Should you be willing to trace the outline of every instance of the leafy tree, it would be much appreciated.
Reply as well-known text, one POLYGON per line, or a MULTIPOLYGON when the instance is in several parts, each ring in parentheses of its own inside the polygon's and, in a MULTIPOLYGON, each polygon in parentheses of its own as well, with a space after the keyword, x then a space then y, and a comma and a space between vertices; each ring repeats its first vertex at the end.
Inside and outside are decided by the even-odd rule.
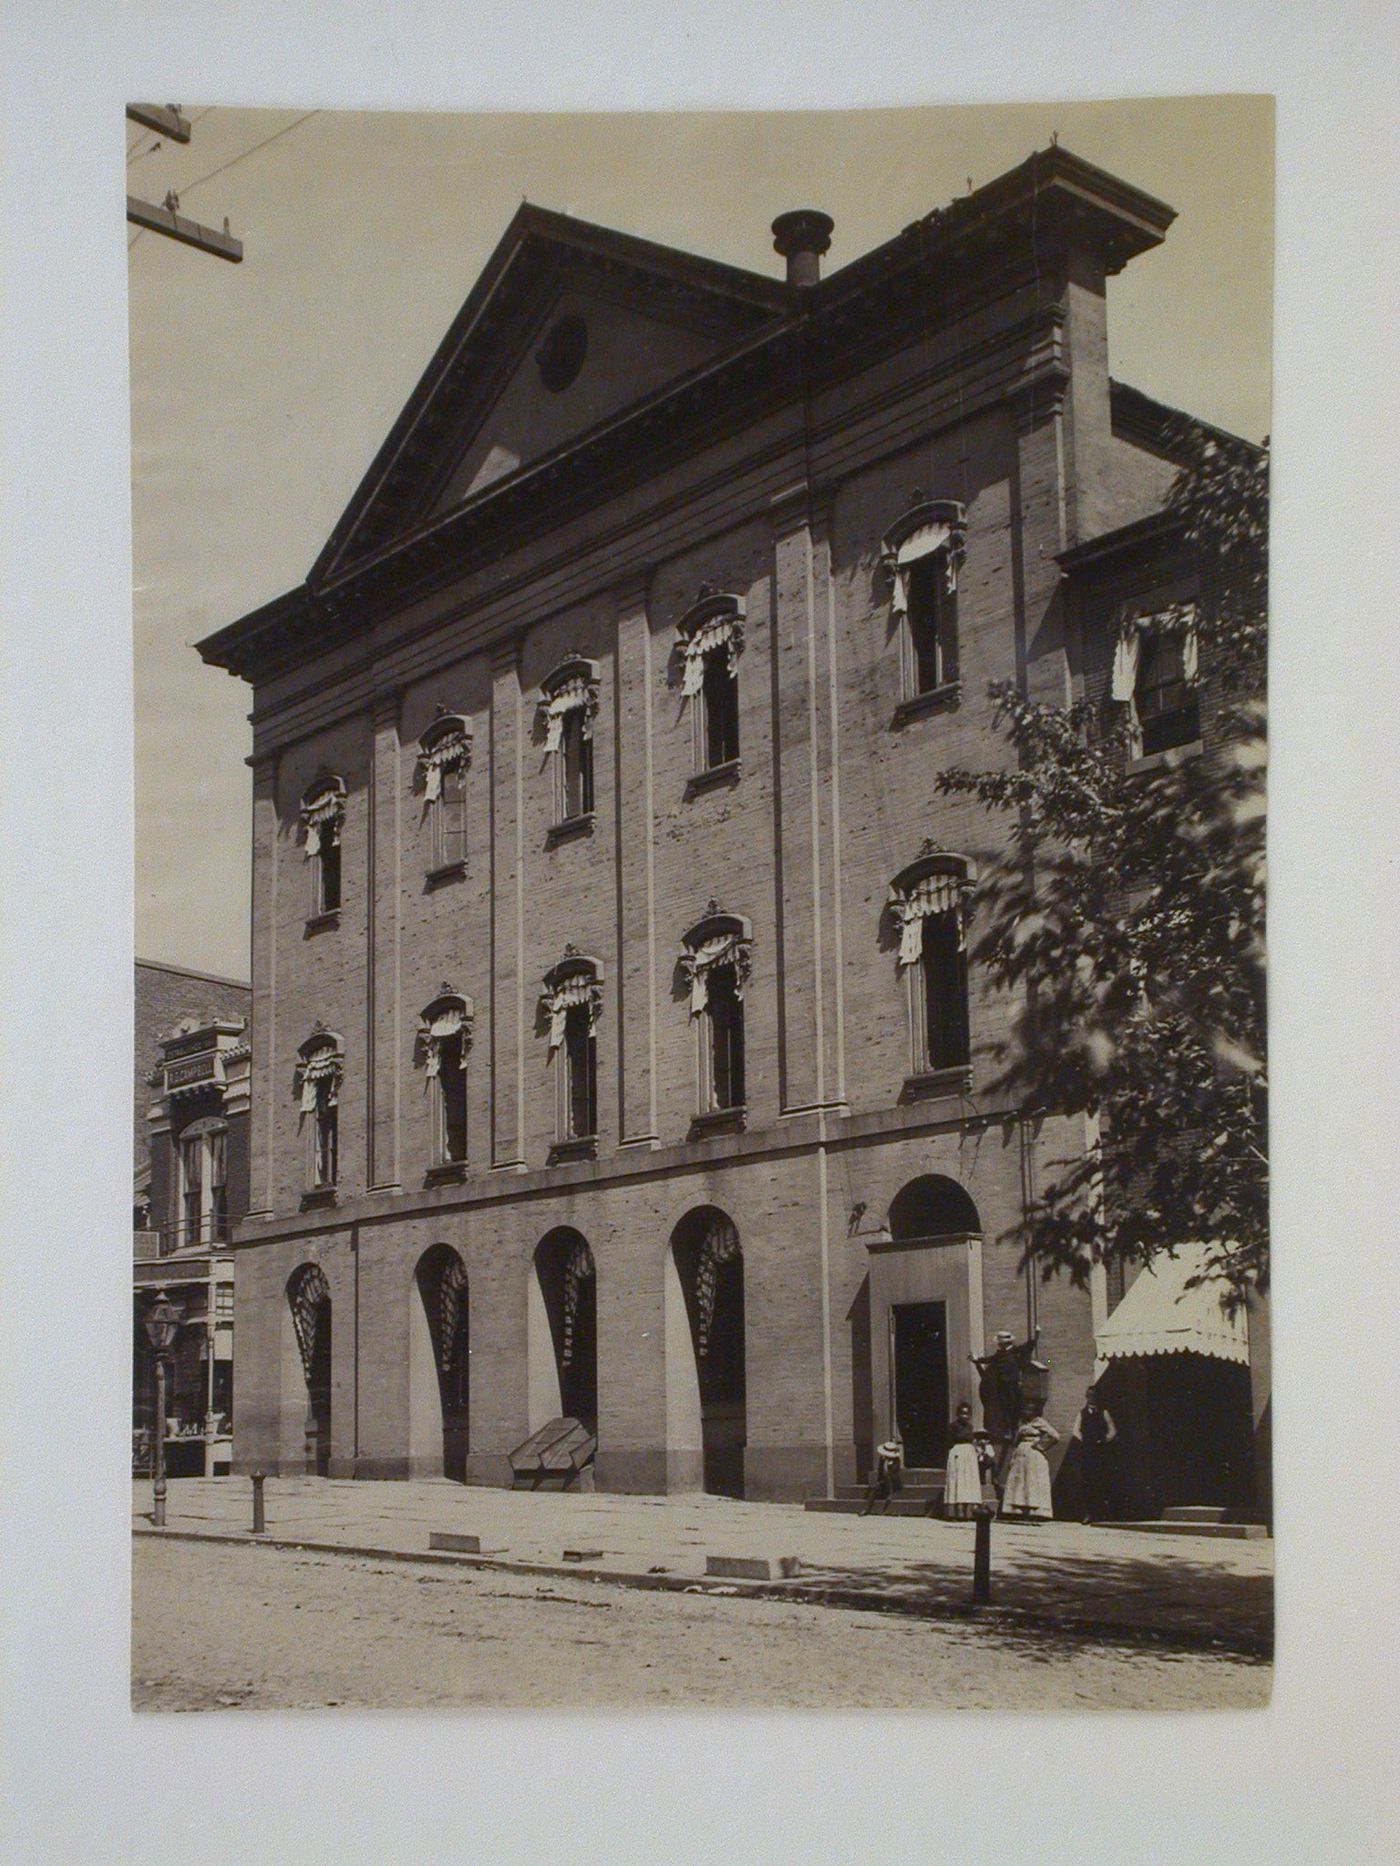
MULTIPOLYGON (((1048 1277, 1060 1269, 1082 1284, 1093 1261, 1139 1260, 1186 1243, 1206 1243, 1209 1276, 1222 1280, 1228 1301, 1268 1285, 1264 937, 1264 697, 1267 566, 1267 454, 1184 421, 1176 438, 1183 466, 1168 502, 1203 577, 1195 619, 1201 669, 1221 694, 1208 752, 1131 776, 1127 727, 1084 703, 1066 710, 1033 703, 1007 683, 993 688, 997 719, 1016 754, 1016 768, 994 772, 944 771, 939 789, 970 796, 1012 823, 1006 852, 980 889, 973 955, 1019 1002, 1010 1037, 1001 1047, 998 1089, 1027 1111, 1088 1115, 1098 1138, 1086 1153, 1056 1163, 1031 1212, 1027 1248, 1048 1277)), ((1188 612, 1177 608, 1153 624, 1165 633, 1186 628, 1188 612)))

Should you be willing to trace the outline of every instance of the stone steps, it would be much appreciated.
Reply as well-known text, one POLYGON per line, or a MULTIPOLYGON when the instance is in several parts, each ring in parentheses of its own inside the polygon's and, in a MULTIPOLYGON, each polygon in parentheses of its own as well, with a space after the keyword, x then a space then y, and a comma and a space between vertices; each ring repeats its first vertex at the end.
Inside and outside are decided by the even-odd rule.
MULTIPOLYGON (((936 1515, 941 1507, 941 1487, 930 1497, 910 1497, 906 1491, 888 1503, 876 1502, 871 1511, 872 1518, 885 1516, 926 1517, 932 1509, 936 1515)), ((805 1511, 817 1513, 858 1515, 865 1509, 863 1489, 856 1497, 818 1497, 806 1499, 804 1505, 805 1511)))
POLYGON ((1268 1538, 1269 1532, 1265 1525, 1257 1523, 1231 1522, 1215 1519, 1195 1519, 1169 1516, 1153 1521, 1106 1521, 1093 1526, 1114 1529, 1135 1530, 1156 1533, 1228 1539, 1262 1540, 1268 1538))

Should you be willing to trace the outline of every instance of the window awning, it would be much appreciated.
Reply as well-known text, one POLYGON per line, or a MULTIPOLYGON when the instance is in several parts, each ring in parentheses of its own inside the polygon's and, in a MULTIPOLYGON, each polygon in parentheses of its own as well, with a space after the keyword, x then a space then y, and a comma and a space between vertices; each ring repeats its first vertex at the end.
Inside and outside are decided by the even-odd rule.
POLYGON ((1247 1327, 1243 1311, 1228 1315, 1221 1301, 1221 1284, 1214 1279, 1187 1289, 1187 1282, 1205 1268, 1207 1247, 1197 1244, 1180 1247, 1173 1258, 1162 1254, 1143 1270, 1096 1336, 1098 1374, 1111 1360, 1131 1357, 1190 1352, 1244 1364, 1249 1362, 1247 1327))
POLYGON ((683 664, 682 695, 687 698, 697 696, 703 688, 706 657, 713 651, 725 649, 730 676, 736 676, 738 659, 744 644, 742 618, 736 613, 722 613, 709 616, 698 624, 684 639, 681 645, 683 664))

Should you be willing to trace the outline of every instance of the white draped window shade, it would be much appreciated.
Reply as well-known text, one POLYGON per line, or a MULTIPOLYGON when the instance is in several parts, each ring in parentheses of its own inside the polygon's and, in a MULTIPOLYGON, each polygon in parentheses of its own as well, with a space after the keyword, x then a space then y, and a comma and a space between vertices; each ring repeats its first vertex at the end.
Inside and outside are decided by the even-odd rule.
POLYGON ((294 1330, 306 1380, 310 1385, 313 1375, 318 1329, 331 1301, 329 1287, 323 1270, 316 1264, 303 1269, 289 1293, 289 1300, 294 1330))
POLYGON ((311 1052, 299 1066, 300 1080, 299 1089, 300 1111, 303 1115, 314 1113, 319 1105, 323 1086, 325 1090, 325 1102, 327 1106, 336 1106, 343 1077, 343 1058, 336 1048, 326 1045, 311 1052))
POLYGON ((893 590, 891 609, 896 616, 906 617, 908 613, 910 572, 916 562, 939 553, 943 553, 946 588, 949 595, 956 594, 959 569, 963 558, 964 526, 960 517, 951 516, 915 526, 902 540, 887 539, 882 543, 881 560, 891 579, 893 590))
POLYGON ((304 801, 300 812, 306 838, 304 854, 307 860, 320 854, 323 847, 333 847, 339 844, 345 809, 345 796, 342 788, 329 788, 304 801))
POLYGON ((696 1270, 696 1343, 698 1356, 707 1357, 713 1323, 719 1269, 741 1256, 740 1240, 732 1221, 720 1214, 715 1214, 701 1243, 696 1270))
MULTIPOLYGON (((1116 641, 1111 684, 1111 697, 1115 702, 1129 704, 1134 700, 1141 658, 1143 635, 1151 632, 1162 617, 1129 611, 1120 616, 1116 641)), ((1194 685, 1198 676, 1198 642, 1194 607, 1187 605, 1184 610, 1184 622, 1176 623, 1180 633, 1183 678, 1188 685, 1194 685)))
POLYGON ((562 747, 565 716, 573 711, 581 713, 582 737, 591 740, 594 720, 598 709, 598 691, 596 681, 584 674, 569 676, 546 694, 539 704, 539 714, 544 726, 546 751, 558 752, 562 747))
POLYGON ((960 950, 966 949, 965 908, 971 884, 963 874, 937 870, 902 887, 892 886, 889 905, 899 928, 898 966, 903 969, 916 964, 922 956, 924 922, 931 916, 952 914, 960 950))
POLYGON ((596 1030, 602 1006, 602 984, 591 971, 574 973, 545 990, 542 999, 549 1021, 549 1050, 552 1055, 564 1042, 568 1012, 577 1007, 586 1008, 590 1035, 596 1030))
POLYGON ((746 983, 751 973, 752 951, 750 941, 740 931, 725 931, 702 941, 682 954, 681 963, 690 988, 689 1012, 691 1017, 699 1016, 708 1006, 708 978, 717 966, 733 964, 735 979, 735 997, 742 1000, 746 983))
POLYGON ((725 652, 729 675, 737 677, 738 661, 744 645, 743 620, 736 614, 720 614, 702 621, 685 636, 680 644, 683 665, 682 676, 682 696, 687 698, 698 696, 703 689, 706 658, 712 652, 725 652))
POLYGON ((571 1250, 564 1267, 561 1363, 565 1368, 572 1364, 575 1337, 579 1310, 584 1284, 595 1275, 595 1267, 590 1248, 585 1240, 578 1238, 571 1250))
POLYGON ((429 802, 437 801, 441 797, 444 773, 451 770, 465 771, 470 766, 471 752, 471 739, 459 728, 440 736, 419 750, 418 768, 422 776, 425 799, 429 802))
POLYGON ((430 1016, 424 1016, 420 1029, 420 1038, 424 1047, 425 1074, 429 1081, 440 1076, 443 1046, 454 1037, 461 1036, 463 1053, 470 1047, 472 1035, 471 1017, 463 1004, 437 1006, 430 1016))

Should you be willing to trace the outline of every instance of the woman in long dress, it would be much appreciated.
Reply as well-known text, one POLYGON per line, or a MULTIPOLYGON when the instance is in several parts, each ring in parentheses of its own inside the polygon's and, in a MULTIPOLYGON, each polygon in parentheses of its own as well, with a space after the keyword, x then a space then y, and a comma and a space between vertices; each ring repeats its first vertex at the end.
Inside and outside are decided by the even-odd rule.
POLYGON ((974 1439, 971 1408, 965 1401, 959 1405, 950 1432, 950 1448, 947 1461, 943 1499, 943 1513, 946 1518, 969 1519, 981 1501, 981 1475, 974 1439))
POLYGON ((1053 1516, 1050 1473, 1044 1450, 1059 1441, 1059 1433, 1040 1415, 1038 1402, 1029 1402, 1024 1420, 1018 1429, 1007 1470, 1002 1502, 1002 1517, 1025 1521, 1049 1521, 1053 1516))

